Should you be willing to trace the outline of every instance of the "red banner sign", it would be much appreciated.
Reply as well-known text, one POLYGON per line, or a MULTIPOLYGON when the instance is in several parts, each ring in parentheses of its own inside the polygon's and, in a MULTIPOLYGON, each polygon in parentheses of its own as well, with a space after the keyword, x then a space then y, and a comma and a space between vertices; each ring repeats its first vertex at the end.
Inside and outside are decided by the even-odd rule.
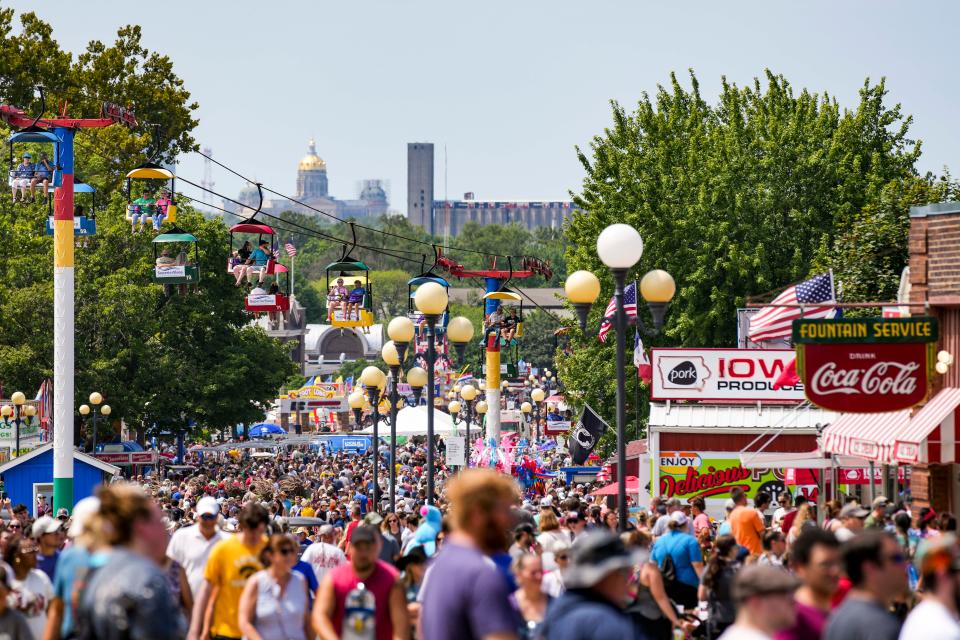
POLYGON ((924 401, 927 397, 933 346, 937 337, 937 322, 931 318, 866 318, 837 320, 798 320, 794 322, 794 341, 797 345, 797 368, 803 382, 807 398, 816 405, 832 411, 854 413, 877 413, 907 409, 924 401))

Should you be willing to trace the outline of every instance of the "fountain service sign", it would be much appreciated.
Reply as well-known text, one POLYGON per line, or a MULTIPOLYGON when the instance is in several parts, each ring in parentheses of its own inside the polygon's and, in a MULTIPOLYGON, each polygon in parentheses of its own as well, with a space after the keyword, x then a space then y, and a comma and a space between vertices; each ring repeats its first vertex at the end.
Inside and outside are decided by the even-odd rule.
POLYGON ((805 387, 807 398, 816 405, 832 411, 855 413, 889 412, 913 407, 926 399, 935 358, 934 352, 938 334, 937 320, 931 317, 881 318, 797 320, 793 324, 793 339, 797 352, 797 370, 805 387))

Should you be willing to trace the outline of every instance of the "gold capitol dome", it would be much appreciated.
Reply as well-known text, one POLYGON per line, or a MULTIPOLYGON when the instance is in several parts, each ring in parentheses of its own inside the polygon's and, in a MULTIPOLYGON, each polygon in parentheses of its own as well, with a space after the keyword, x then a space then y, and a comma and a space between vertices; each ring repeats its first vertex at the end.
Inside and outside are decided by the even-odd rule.
POLYGON ((314 139, 311 137, 308 147, 309 149, 308 154, 301 159, 298 166, 298 171, 326 171, 326 164, 324 160, 320 158, 316 152, 315 143, 314 139))

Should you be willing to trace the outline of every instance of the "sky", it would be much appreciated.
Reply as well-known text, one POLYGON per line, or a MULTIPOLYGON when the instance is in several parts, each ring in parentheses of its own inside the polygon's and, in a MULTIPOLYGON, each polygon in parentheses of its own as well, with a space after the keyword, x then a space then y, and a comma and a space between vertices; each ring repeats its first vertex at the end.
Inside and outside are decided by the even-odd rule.
MULTIPOLYGON (((584 147, 611 122, 610 99, 629 107, 676 71, 686 80, 687 69, 694 68, 707 101, 715 99, 723 76, 741 85, 769 70, 784 74, 794 87, 829 92, 845 106, 854 106, 864 79, 887 77, 890 103, 900 102, 913 119, 912 136, 923 141, 920 171, 957 167, 956 149, 960 148, 958 57, 955 41, 960 2, 850 0, 693 2, 490 0, 481 3, 446 0, 328 0, 264 2, 203 0, 150 3, 97 0, 6 0, 17 12, 35 10, 51 25, 62 48, 77 53, 93 38, 112 43, 117 27, 135 22, 143 27, 145 47, 171 56, 175 70, 199 104, 196 139, 220 161, 282 193, 294 193, 297 164, 312 136, 327 167, 332 196, 355 198, 362 179, 385 179, 392 209, 406 213, 406 143, 433 142, 436 147, 436 198, 459 198, 469 190, 479 199, 561 200, 578 189, 584 176, 574 146, 584 147)), ((203 159, 194 154, 181 160, 178 173, 198 183, 203 175, 203 159)), ((242 181, 214 167, 215 190, 233 196, 242 186, 242 181)))

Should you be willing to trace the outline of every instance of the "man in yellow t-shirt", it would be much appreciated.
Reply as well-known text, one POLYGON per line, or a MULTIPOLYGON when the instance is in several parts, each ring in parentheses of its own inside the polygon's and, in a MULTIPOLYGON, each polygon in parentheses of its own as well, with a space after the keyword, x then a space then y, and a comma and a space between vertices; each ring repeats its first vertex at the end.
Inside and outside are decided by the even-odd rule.
POLYGON ((267 541, 265 533, 269 518, 268 512, 258 503, 247 503, 238 516, 240 532, 236 535, 219 542, 211 550, 204 573, 204 580, 195 599, 188 640, 197 640, 211 638, 230 640, 239 640, 242 636, 238 621, 240 598, 248 578, 263 568, 259 557, 267 541), (211 624, 206 628, 206 612, 212 599, 213 603, 211 624))

